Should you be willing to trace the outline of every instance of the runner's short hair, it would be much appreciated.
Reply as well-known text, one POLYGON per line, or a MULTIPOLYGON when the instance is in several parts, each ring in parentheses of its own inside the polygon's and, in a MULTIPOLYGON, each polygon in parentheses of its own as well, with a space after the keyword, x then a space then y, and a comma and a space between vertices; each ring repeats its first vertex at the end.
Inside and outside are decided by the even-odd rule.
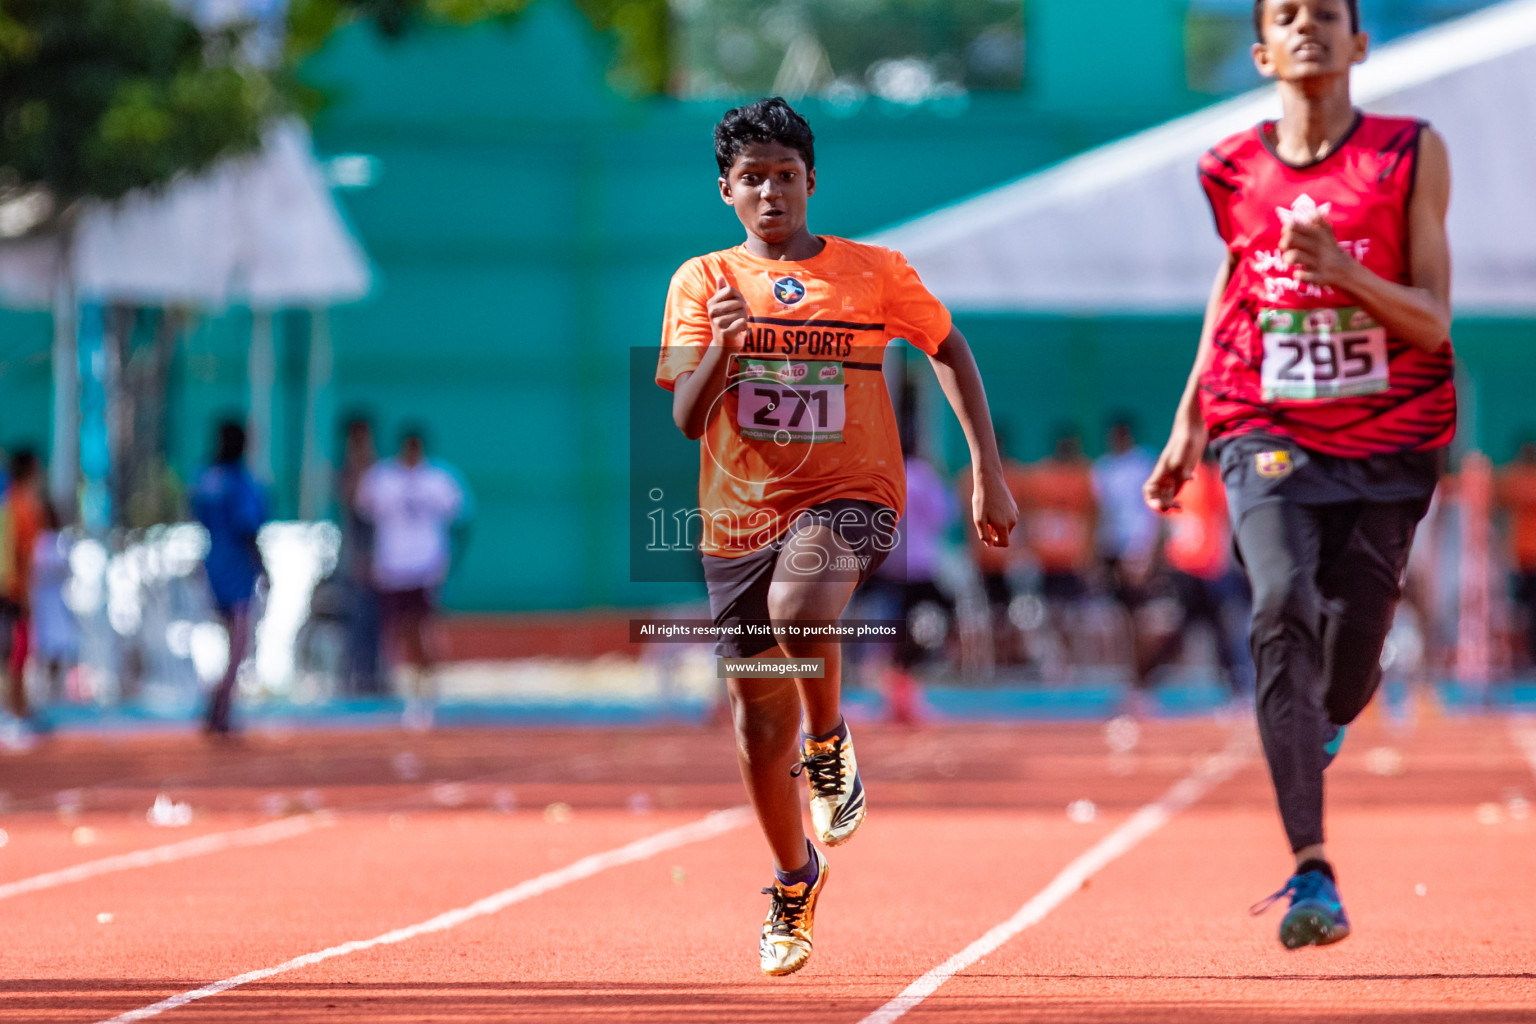
POLYGON ((40 464, 38 457, 32 449, 24 447, 15 450, 10 456, 9 475, 13 481, 25 481, 35 476, 39 470, 40 464))
POLYGON ((714 136, 717 162, 721 176, 725 176, 736 159, 747 146, 756 143, 778 143, 799 151, 809 171, 814 168, 814 135, 807 121, 782 98, 772 97, 729 110, 715 127, 714 136))
POLYGON ((227 418, 220 421, 216 428, 214 462, 220 464, 234 464, 243 461, 247 448, 247 434, 242 424, 237 419, 227 418))
MULTIPOLYGON (((1263 43, 1262 17, 1267 0, 1254 0, 1253 13, 1255 31, 1259 42, 1263 43)), ((1361 22, 1359 8, 1359 0, 1345 0, 1350 16, 1352 34, 1361 31, 1361 22)))
POLYGON ((401 425, 399 433, 399 441, 402 446, 409 442, 414 442, 420 445, 425 449, 428 441, 428 429, 422 421, 407 421, 401 425))

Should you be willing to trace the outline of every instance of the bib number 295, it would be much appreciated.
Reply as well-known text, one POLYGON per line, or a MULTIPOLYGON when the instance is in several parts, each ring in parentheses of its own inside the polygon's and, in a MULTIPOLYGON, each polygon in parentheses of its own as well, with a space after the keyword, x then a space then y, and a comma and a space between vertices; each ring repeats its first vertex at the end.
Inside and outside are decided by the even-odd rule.
POLYGON ((1264 400, 1321 400, 1382 392, 1389 388, 1388 359, 1386 332, 1360 309, 1324 310, 1267 310, 1260 315, 1263 334, 1262 393, 1264 400))

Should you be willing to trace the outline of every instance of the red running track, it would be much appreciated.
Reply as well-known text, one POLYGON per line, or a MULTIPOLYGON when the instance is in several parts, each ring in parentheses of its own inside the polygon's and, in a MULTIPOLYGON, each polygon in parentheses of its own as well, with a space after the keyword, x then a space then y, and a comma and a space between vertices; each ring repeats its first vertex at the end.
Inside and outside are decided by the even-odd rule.
POLYGON ((1246 733, 1214 722, 1147 723, 1133 752, 1110 753, 1102 725, 1037 725, 858 730, 872 812, 856 841, 833 852, 811 963, 800 975, 774 981, 757 973, 755 949, 768 862, 754 825, 710 818, 718 832, 627 863, 588 861, 742 803, 728 734, 702 731, 473 732, 261 735, 239 749, 209 749, 192 739, 67 739, 0 761, 7 797, 0 818, 0 911, 6 923, 0 1021, 101 1022, 216 982, 417 924, 540 877, 560 884, 437 930, 339 954, 144 1018, 164 1021, 513 1022, 860 1022, 1041 893, 1060 873, 1235 740, 1250 751, 1234 771, 1067 894, 1041 918, 907 1008, 902 1022, 1428 1021, 1487 1024, 1536 1018, 1536 725, 1492 716, 1359 725, 1330 774, 1330 837, 1356 934, 1336 948, 1288 953, 1275 942, 1278 913, 1250 919, 1245 908, 1283 882, 1289 864, 1265 775, 1246 733), (185 828, 150 828, 143 815, 159 792, 191 805, 195 821, 185 828), (179 860, 126 868, 106 858, 179 843, 179 860), (1093 821, 1071 820, 1072 801, 1092 801, 1093 821), (278 834, 241 832, 243 846, 227 834, 278 822, 278 834), (13 883, 42 876, 55 882, 19 893, 13 883), (78 865, 89 877, 48 875, 78 865))

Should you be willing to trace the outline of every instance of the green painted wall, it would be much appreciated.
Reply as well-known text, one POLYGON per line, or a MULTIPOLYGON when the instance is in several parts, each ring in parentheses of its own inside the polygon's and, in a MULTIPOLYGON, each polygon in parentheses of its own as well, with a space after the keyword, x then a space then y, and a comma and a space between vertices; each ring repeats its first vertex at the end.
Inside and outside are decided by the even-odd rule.
MULTIPOLYGON (((437 451, 460 467, 481 499, 473 550, 449 589, 456 607, 507 609, 636 604, 694 595, 693 586, 628 583, 630 348, 656 344, 667 280, 688 256, 738 243, 741 229, 717 197, 710 129, 729 103, 623 102, 602 88, 602 46, 569 11, 549 3, 514 28, 425 35, 395 47, 362 32, 342 37, 310 67, 310 77, 338 98, 316 127, 317 144, 325 154, 362 153, 377 160, 377 183, 341 194, 346 211, 377 265, 381 284, 374 300, 335 313, 337 408, 368 405, 388 424, 408 418, 431 422, 437 451)), ((855 236, 968 195, 1195 105, 1173 72, 1140 89, 1140 106, 1075 99, 1045 66, 1020 94, 976 95, 962 108, 908 110, 873 101, 851 115, 803 104, 818 134, 818 190, 812 224, 819 231, 855 236)), ((1050 10, 1072 6, 1048 1, 1031 5, 1032 54, 1048 47, 1046 33, 1075 55, 1063 67, 1086 57, 1081 25, 1050 10)), ((680 438, 655 441, 680 455, 680 487, 691 479, 692 447, 680 438)), ((666 395, 640 390, 657 423, 668 426, 666 395)), ((1141 23, 1139 3, 1101 0, 1141 23)), ((1128 57, 1116 73, 1127 80, 1147 69, 1128 57)))
POLYGON ((51 347, 52 331, 51 318, 45 314, 0 312, 0 446, 8 452, 25 445, 45 454, 50 432, 51 347))
MULTIPOLYGON (((516 610, 638 605, 696 596, 693 585, 629 582, 631 411, 660 432, 637 439, 647 465, 677 466, 677 488, 693 487, 694 447, 669 429, 667 395, 630 377, 632 350, 656 343, 667 280, 685 258, 739 242, 739 225, 716 196, 710 129, 727 103, 627 102, 605 90, 603 44, 562 4, 547 1, 513 27, 427 33, 392 46, 361 30, 338 38, 307 71, 334 99, 315 129, 321 155, 366 154, 377 162, 374 184, 337 193, 378 272, 376 295, 331 314, 336 360, 331 410, 371 409, 389 445, 404 420, 428 423, 432 449, 464 472, 479 505, 470 551, 450 583, 446 602, 458 610, 516 610)), ((1183 4, 1137 0, 1036 0, 1029 4, 1026 89, 1018 94, 973 95, 963 108, 906 110, 875 102, 842 117, 812 101, 803 105, 818 134, 819 191, 813 205, 814 230, 857 236, 969 195, 1202 103, 1184 88, 1177 39, 1183 4)), ((1198 324, 1186 317, 1035 318, 962 316, 958 321, 972 340, 1016 456, 1042 455, 1054 424, 1076 421, 1095 452, 1108 414, 1130 410, 1149 445, 1159 443, 1194 347, 1198 324)), ((171 459, 184 477, 205 457, 212 418, 244 407, 248 313, 236 310, 200 321, 183 343, 173 371, 171 459)), ((1501 458, 1527 421, 1536 323, 1476 322, 1457 324, 1481 444, 1501 458)), ((47 443, 49 320, 38 315, 0 314, 0 444, 47 443)), ((307 320, 302 314, 277 322, 279 384, 273 441, 279 511, 296 511, 307 320)), ((965 453, 950 428, 945 455, 957 465, 965 453)))

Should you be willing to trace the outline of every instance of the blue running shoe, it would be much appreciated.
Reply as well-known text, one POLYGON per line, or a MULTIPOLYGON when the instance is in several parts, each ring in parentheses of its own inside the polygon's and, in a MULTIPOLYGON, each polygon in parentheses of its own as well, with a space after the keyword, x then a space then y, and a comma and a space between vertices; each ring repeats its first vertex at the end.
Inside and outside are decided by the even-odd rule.
POLYGON ((1325 754, 1325 760, 1324 765, 1325 769, 1332 764, 1339 752, 1345 737, 1346 727, 1330 722, 1325 723, 1325 741, 1323 749, 1325 754))
POLYGON ((1312 870, 1292 875, 1283 888, 1249 909, 1256 917, 1284 896, 1290 895, 1290 906, 1280 926, 1280 940, 1287 949, 1328 945, 1342 940, 1350 934, 1350 925, 1339 895, 1335 881, 1321 871, 1312 870))

